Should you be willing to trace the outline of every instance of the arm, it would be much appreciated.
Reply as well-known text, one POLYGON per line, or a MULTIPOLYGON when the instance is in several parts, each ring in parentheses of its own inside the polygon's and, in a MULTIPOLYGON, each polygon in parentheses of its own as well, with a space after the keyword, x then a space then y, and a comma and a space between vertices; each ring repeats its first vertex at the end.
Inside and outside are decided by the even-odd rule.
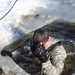
POLYGON ((44 63, 42 63, 42 68, 46 70, 43 71, 48 75, 60 75, 61 71, 62 72, 64 65, 64 61, 66 57, 67 56, 65 51, 62 45, 61 46, 57 46, 52 52, 51 55, 51 59, 52 59, 50 63, 50 60, 44 63))
POLYGON ((43 72, 47 75, 58 75, 58 74, 55 67, 51 64, 50 60, 46 61, 48 62, 42 63, 42 68, 43 72))

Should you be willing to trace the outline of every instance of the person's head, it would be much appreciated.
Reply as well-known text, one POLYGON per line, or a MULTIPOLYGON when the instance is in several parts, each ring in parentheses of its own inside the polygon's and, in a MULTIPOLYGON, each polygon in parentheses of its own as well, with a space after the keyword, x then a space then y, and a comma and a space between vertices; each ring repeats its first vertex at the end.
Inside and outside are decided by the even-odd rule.
POLYGON ((46 42, 48 42, 46 41, 50 38, 49 37, 47 30, 46 30, 42 28, 38 29, 34 32, 33 38, 33 42, 36 43, 44 44, 46 42))

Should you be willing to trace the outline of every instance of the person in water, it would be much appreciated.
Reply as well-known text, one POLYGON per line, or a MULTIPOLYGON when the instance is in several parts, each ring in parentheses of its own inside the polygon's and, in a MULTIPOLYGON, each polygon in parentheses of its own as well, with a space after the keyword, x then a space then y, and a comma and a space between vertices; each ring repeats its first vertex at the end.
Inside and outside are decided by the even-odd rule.
POLYGON ((57 43, 57 41, 55 39, 48 35, 48 33, 45 29, 41 28, 39 29, 38 29, 34 32, 33 39, 33 46, 31 48, 34 56, 35 56, 40 59, 40 60, 42 63, 42 69, 45 74, 50 75, 60 75, 62 73, 64 66, 64 62, 67 55, 65 50, 63 46, 62 45, 58 45, 53 48, 50 53, 49 58, 48 56, 48 52, 46 50, 53 45, 57 43))
MULTIPOLYGON (((64 62, 67 55, 65 50, 63 46, 61 45, 57 45, 53 48, 48 51, 51 53, 48 53, 47 48, 48 50, 50 46, 51 47, 59 41, 56 41, 53 37, 49 36, 47 30, 46 30, 42 28, 38 29, 34 32, 33 38, 29 41, 29 46, 24 46, 24 49, 30 52, 33 52, 31 53, 35 56, 33 57, 36 57, 41 61, 42 65, 42 72, 43 72, 47 75, 60 75, 62 73, 64 66, 64 62)), ((8 51, 7 53, 7 50, 5 54, 5 50, 4 52, 0 53, 5 56, 6 54, 10 56, 12 56, 12 54, 8 51)))

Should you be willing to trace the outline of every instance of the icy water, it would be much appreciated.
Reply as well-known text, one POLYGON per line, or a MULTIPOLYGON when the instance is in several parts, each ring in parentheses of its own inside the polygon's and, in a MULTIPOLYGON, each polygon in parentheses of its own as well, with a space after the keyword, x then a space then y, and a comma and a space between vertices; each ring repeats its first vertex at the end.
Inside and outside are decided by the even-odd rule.
POLYGON ((57 19, 61 19, 74 22, 75 20, 75 0, 67 0, 69 1, 63 0, 36 0, 38 1, 34 0, 0 0, 0 20, 1 18, 0 22, 0 46, 1 46, 0 49, 1 49, 5 46, 16 40, 22 36, 30 32, 31 31, 41 27, 57 19), (9 10, 11 8, 15 1, 16 1, 15 5, 14 6, 10 12, 2 19, 1 19, 9 10))

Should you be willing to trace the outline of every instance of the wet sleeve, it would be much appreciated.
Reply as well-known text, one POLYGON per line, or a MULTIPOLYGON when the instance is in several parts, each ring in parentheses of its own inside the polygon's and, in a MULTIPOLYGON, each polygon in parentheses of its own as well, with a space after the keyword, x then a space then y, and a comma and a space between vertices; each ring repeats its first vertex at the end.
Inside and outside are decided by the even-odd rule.
POLYGON ((60 75, 61 71, 62 72, 64 65, 64 61, 67 55, 65 50, 62 45, 61 46, 57 46, 53 51, 51 55, 51 60, 52 58, 51 62, 47 63, 47 62, 42 64, 42 68, 46 69, 43 71, 48 75, 60 75))
POLYGON ((46 61, 48 62, 42 63, 42 68, 43 72, 47 75, 58 75, 58 74, 55 67, 51 64, 50 60, 46 61))

